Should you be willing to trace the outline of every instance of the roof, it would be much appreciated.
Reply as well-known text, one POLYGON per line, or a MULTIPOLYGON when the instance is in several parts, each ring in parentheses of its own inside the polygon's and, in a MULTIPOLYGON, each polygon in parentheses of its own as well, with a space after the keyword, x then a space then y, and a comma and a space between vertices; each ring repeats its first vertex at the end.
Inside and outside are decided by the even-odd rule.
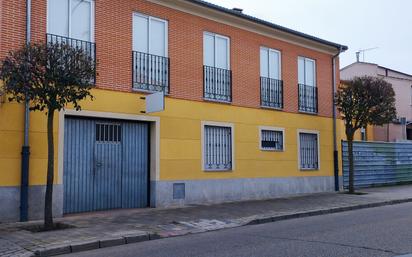
POLYGON ((389 68, 382 66, 378 65, 378 67, 383 69, 387 70, 403 75, 408 76, 412 78, 412 75, 410 74, 409 74, 402 72, 389 68))
POLYGON ((391 71, 402 75, 407 76, 412 78, 412 74, 410 74, 399 71, 376 64, 377 63, 364 62, 358 61, 360 62, 355 62, 348 65, 342 68, 341 67, 341 71, 346 69, 354 65, 359 64, 372 65, 377 66, 377 67, 382 69, 391 71))
POLYGON ((214 4, 201 0, 185 0, 195 4, 222 12, 231 15, 248 20, 249 21, 269 27, 278 30, 295 35, 296 36, 300 37, 326 45, 330 46, 343 51, 347 50, 348 48, 347 46, 332 42, 294 30, 272 23, 243 13, 242 12, 227 8, 214 4))

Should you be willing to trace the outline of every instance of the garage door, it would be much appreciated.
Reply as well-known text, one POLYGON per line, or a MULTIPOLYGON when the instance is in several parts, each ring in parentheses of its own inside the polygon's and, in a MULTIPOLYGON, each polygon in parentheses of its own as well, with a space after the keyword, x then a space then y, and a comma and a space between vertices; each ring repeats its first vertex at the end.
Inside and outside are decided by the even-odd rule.
POLYGON ((63 173, 64 193, 64 213, 71 213, 122 208, 136 208, 148 206, 148 184, 149 178, 148 171, 149 129, 146 123, 99 119, 89 119, 66 117, 65 121, 64 146, 64 169, 63 173))

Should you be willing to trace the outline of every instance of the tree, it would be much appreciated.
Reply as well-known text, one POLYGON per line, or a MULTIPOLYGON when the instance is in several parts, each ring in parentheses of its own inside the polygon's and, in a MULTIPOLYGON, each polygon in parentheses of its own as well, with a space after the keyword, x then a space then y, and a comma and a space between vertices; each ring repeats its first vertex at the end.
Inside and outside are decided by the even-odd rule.
POLYGON ((348 143, 349 175, 349 193, 354 193, 354 171, 353 148, 353 143, 355 132, 359 129, 367 126, 368 125, 382 125, 393 121, 396 117, 395 98, 395 94, 391 84, 380 78, 367 76, 362 77, 356 77, 348 81, 342 81, 335 96, 336 105, 344 120, 345 124, 345 131, 348 143))
POLYGON ((64 43, 41 43, 39 44, 29 44, 24 46, 20 49, 11 52, 0 62, 0 80, 3 80, 3 84, 4 90, 8 97, 9 101, 24 102, 28 100, 30 104, 30 111, 44 111, 47 116, 47 135, 48 149, 47 182, 45 198, 44 215, 44 229, 47 230, 53 229, 52 199, 54 175, 54 152, 53 129, 53 121, 55 112, 64 109, 69 103, 77 110, 81 109, 79 101, 89 97, 93 100, 90 90, 93 86, 96 73, 95 60, 80 48, 73 47, 64 43))

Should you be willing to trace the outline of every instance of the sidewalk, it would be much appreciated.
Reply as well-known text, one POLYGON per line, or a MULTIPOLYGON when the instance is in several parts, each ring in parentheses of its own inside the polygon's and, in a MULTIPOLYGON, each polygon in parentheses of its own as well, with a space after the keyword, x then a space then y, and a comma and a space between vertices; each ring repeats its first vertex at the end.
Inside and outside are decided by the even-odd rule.
MULTIPOLYGON (((193 206, 175 209, 153 209, 155 208, 109 211, 72 215, 54 220, 75 226, 75 228, 46 232, 33 233, 20 228, 27 223, 16 223, 0 224, 0 256, 46 256, 67 253, 142 241, 202 232, 246 225, 263 223, 286 219, 344 211, 361 208, 365 208, 412 201, 412 185, 403 186, 376 188, 361 190, 369 194, 361 195, 349 195, 341 193, 323 193, 269 200, 228 203, 206 206, 193 206)), ((39 221, 28 223, 37 225, 39 221)))

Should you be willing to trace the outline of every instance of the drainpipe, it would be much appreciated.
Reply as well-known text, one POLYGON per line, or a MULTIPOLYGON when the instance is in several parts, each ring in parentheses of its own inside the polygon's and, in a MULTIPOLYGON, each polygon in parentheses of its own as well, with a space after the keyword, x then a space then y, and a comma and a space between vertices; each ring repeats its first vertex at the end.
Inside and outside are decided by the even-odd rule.
POLYGON ((334 169, 334 173, 335 191, 339 191, 339 170, 338 157, 337 140, 336 129, 337 131, 336 118, 336 108, 335 103, 336 81, 336 66, 335 61, 336 63, 336 58, 341 54, 339 53, 343 52, 342 47, 340 47, 339 52, 335 55, 332 58, 332 93, 333 104, 332 108, 333 118, 333 155, 334 169))
MULTIPOLYGON (((22 222, 28 220, 28 198, 29 176, 29 159, 30 155, 29 136, 29 101, 27 100, 25 101, 24 116, 24 142, 22 147, 21 172, 21 177, 20 200, 20 221, 22 222)), ((26 0, 26 44, 29 44, 31 39, 31 0, 26 0)))

